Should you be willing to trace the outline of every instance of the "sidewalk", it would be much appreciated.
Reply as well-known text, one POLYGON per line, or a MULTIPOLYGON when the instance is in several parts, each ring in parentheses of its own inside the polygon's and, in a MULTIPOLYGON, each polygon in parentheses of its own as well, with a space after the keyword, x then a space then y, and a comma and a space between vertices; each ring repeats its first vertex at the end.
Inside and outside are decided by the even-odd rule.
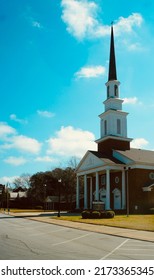
POLYGON ((50 213, 44 212, 46 213, 32 213, 28 212, 26 213, 10 213, 12 216, 19 217, 27 218, 28 219, 37 221, 42 222, 53 224, 66 227, 78 229, 88 231, 104 234, 110 235, 127 238, 135 239, 145 241, 154 242, 154 232, 138 230, 128 229, 113 227, 98 225, 88 224, 77 222, 66 221, 58 219, 52 219, 51 212, 50 213))

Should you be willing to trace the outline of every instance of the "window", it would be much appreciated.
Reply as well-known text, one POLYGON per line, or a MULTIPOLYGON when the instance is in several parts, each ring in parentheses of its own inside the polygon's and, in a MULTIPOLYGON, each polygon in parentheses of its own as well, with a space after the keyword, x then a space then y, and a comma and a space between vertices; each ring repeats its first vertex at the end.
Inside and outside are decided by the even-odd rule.
POLYGON ((107 86, 107 98, 109 98, 109 86, 107 86))
POLYGON ((105 120, 104 123, 104 135, 107 135, 107 120, 105 120))
POLYGON ((118 86, 116 84, 114 87, 114 93, 117 98, 118 96, 118 86))
POLYGON ((150 172, 149 177, 151 180, 154 180, 154 172, 150 172))
POLYGON ((119 177, 117 175, 115 178, 115 183, 117 183, 118 185, 119 181, 119 177))
POLYGON ((117 119, 117 134, 121 134, 121 123, 120 119, 117 119))
POLYGON ((106 178, 104 174, 102 177, 101 175, 101 184, 104 185, 106 184, 106 178))

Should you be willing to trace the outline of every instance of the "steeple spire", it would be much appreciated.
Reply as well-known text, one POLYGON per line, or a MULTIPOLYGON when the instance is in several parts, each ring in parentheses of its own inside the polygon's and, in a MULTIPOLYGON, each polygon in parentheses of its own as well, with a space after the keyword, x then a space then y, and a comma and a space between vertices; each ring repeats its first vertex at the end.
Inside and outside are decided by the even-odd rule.
POLYGON ((109 68, 108 81, 117 80, 116 67, 115 51, 114 46, 114 40, 113 25, 113 21, 111 24, 111 35, 110 50, 109 68))

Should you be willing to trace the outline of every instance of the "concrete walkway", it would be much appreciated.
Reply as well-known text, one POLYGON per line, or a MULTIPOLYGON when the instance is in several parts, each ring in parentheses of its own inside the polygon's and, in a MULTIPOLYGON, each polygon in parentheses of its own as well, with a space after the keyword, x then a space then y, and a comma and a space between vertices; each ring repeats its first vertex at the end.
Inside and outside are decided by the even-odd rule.
POLYGON ((51 212, 46 213, 48 212, 37 213, 39 212, 33 213, 28 212, 26 213, 11 213, 11 215, 17 217, 21 217, 41 222, 49 223, 61 226, 78 229, 88 231, 95 232, 103 234, 111 235, 121 237, 145 241, 154 242, 154 232, 148 231, 138 230, 128 229, 99 225, 87 224, 78 222, 74 222, 57 219, 52 219, 52 215, 51 212))

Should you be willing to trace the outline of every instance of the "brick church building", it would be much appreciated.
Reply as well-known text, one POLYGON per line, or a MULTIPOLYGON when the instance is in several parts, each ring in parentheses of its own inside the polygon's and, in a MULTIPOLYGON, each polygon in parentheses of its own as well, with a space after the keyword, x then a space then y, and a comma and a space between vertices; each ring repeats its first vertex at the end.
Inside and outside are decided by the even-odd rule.
POLYGON ((97 151, 87 151, 76 169, 77 175, 76 202, 76 208, 78 209, 82 207, 80 197, 81 190, 80 187, 81 177, 84 182, 84 198, 83 209, 92 209, 93 201, 103 201, 106 209, 118 210, 129 213, 149 213, 154 207, 154 151, 130 148, 130 142, 133 140, 127 136, 127 117, 128 113, 122 110, 122 105, 123 101, 120 97, 119 89, 120 83, 117 78, 113 26, 111 28, 110 57, 109 60, 109 69, 108 80, 106 84, 106 99, 104 102, 105 109, 103 113, 99 115, 100 119, 100 139, 96 140, 97 146, 97 151))

